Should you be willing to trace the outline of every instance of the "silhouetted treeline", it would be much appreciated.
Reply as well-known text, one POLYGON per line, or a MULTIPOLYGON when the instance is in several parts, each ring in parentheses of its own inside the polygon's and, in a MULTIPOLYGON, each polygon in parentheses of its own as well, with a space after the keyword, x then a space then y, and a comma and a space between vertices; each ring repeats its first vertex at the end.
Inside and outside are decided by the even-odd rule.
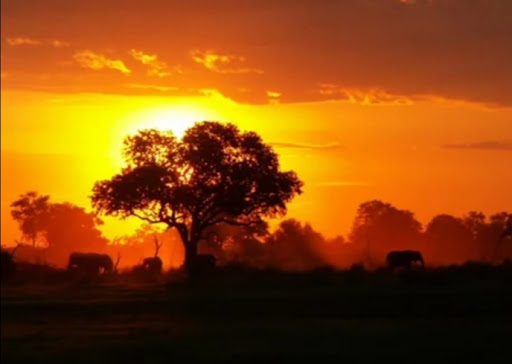
POLYGON ((226 263, 232 262, 264 268, 274 268, 286 270, 309 270, 325 266, 340 268, 347 268, 355 264, 360 264, 370 270, 384 265, 386 256, 390 251, 411 249, 421 251, 428 266, 460 264, 471 261, 497 264, 512 258, 512 213, 500 212, 487 217, 483 213, 471 212, 464 216, 458 217, 442 214, 436 216, 423 227, 411 211, 399 209, 388 203, 375 200, 362 203, 357 212, 352 229, 347 240, 340 236, 334 239, 327 239, 308 224, 304 224, 292 219, 283 221, 275 232, 271 233, 267 230, 252 231, 241 227, 219 226, 212 245, 209 238, 208 250, 226 263))
MULTIPOLYGON (((248 227, 221 224, 207 229, 199 246, 199 253, 215 255, 219 265, 240 265, 264 269, 268 268, 289 271, 304 271, 328 266, 336 268, 348 268, 357 263, 369 270, 385 265, 385 256, 391 251, 411 249, 421 251, 427 266, 462 264, 468 261, 474 261, 497 264, 512 258, 512 213, 502 212, 487 216, 478 212, 471 212, 461 217, 442 214, 436 216, 424 226, 416 219, 413 212, 400 209, 388 203, 375 200, 362 203, 358 208, 351 231, 346 238, 340 236, 333 239, 327 239, 309 224, 290 219, 281 222, 275 231, 271 231, 266 223, 248 227)), ((15 260, 65 267, 71 252, 89 252, 106 253, 113 258, 120 257, 119 268, 123 270, 142 264, 144 259, 158 255, 166 269, 180 267, 184 258, 184 249, 179 236, 174 230, 160 231, 154 226, 145 225, 132 235, 125 236, 109 241, 102 236, 98 228, 102 222, 95 215, 69 203, 52 203, 49 198, 30 191, 12 204, 12 215, 19 224, 24 243, 17 246, 15 260), (155 241, 159 241, 159 246, 155 252, 155 241)))

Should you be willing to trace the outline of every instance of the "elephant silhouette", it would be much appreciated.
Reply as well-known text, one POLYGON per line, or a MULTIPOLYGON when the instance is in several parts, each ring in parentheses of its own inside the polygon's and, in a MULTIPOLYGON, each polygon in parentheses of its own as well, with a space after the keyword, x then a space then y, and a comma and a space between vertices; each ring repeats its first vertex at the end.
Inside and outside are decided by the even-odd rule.
POLYGON ((149 273, 160 274, 161 274, 163 265, 162 261, 159 257, 155 256, 156 257, 152 257, 144 258, 142 265, 145 271, 149 273))
POLYGON ((424 260, 421 253, 419 251, 409 250, 405 250, 401 251, 392 251, 387 254, 386 260, 389 268, 393 269, 400 268, 410 269, 414 264, 421 264, 422 267, 424 267, 424 260))
POLYGON ((86 274, 92 275, 107 274, 113 272, 114 264, 110 256, 105 254, 93 253, 79 253, 75 252, 75 253, 70 254, 68 266, 68 270, 76 270, 86 274))
POLYGON ((163 262, 158 256, 160 250, 163 244, 162 242, 159 242, 157 236, 154 237, 155 252, 153 257, 147 257, 143 259, 142 264, 138 265, 134 267, 134 272, 138 273, 161 274, 162 272, 163 262))
POLYGON ((216 263, 216 259, 213 255, 209 254, 198 254, 190 260, 189 265, 189 272, 193 274, 199 274, 210 273, 214 271, 216 263))
POLYGON ((13 256, 11 253, 2 250, 1 253, 1 280, 4 281, 11 279, 15 274, 16 269, 16 265, 14 261, 13 256))

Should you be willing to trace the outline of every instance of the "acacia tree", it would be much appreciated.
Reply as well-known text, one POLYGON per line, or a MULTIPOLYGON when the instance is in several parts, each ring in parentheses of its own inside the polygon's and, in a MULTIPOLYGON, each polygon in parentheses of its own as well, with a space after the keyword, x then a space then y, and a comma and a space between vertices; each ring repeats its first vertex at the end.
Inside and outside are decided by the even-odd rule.
POLYGON ((185 267, 190 270, 199 243, 204 237, 205 229, 223 223, 233 225, 248 226, 261 223, 263 216, 270 217, 286 213, 286 204, 297 194, 301 193, 302 183, 294 172, 282 172, 275 152, 254 132, 241 132, 235 125, 216 122, 201 122, 190 128, 180 141, 170 131, 144 130, 125 139, 123 151, 127 166, 111 179, 97 182, 93 189, 92 202, 97 211, 108 215, 125 217, 134 216, 153 224, 162 223, 178 231, 185 248, 185 267))

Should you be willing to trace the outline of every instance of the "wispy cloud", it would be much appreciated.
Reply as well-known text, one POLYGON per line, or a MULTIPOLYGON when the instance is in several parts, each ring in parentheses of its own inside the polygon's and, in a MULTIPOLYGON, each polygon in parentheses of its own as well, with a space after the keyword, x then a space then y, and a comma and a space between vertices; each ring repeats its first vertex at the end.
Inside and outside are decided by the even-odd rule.
POLYGON ((50 39, 42 40, 33 38, 25 37, 7 37, 6 40, 8 45, 15 46, 20 46, 27 45, 31 46, 40 45, 47 45, 52 46, 56 48, 68 47, 72 44, 63 40, 55 39, 50 39))
POLYGON ((173 71, 169 71, 166 63, 158 59, 157 54, 147 54, 141 51, 135 49, 131 49, 130 54, 133 58, 145 65, 149 67, 148 74, 149 76, 164 77, 170 76, 174 73, 181 73, 181 71, 177 66, 173 71))
POLYGON ((51 41, 50 39, 50 43, 53 47, 58 48, 70 47, 72 43, 56 39, 52 39, 51 41))
POLYGON ((222 54, 211 51, 194 50, 191 54, 193 60, 197 63, 202 65, 210 71, 221 73, 249 73, 264 74, 262 70, 245 66, 246 58, 242 56, 234 55, 222 54))
POLYGON ((376 88, 372 88, 364 90, 360 89, 353 89, 345 88, 341 86, 333 84, 321 84, 318 91, 321 95, 331 97, 334 99, 346 100, 352 103, 367 105, 408 105, 413 103, 411 98, 401 95, 397 95, 391 94, 383 90, 376 88))
POLYGON ((225 98, 225 97, 219 90, 211 88, 203 88, 198 90, 199 94, 204 96, 211 97, 225 98))
POLYGON ((10 38, 6 38, 7 44, 11 45, 12 46, 31 45, 40 45, 41 41, 32 38, 26 37, 14 37, 10 38))
POLYGON ((452 149, 480 150, 497 150, 512 151, 512 141, 484 141, 480 142, 468 143, 448 144, 442 145, 443 148, 452 149))
POLYGON ((165 86, 161 85, 145 84, 129 84, 127 85, 129 88, 138 89, 153 90, 163 92, 175 91, 178 90, 178 87, 165 86))
POLYGON ((111 69, 118 71, 126 75, 130 74, 131 70, 120 60, 107 58, 106 56, 99 54, 93 52, 89 50, 86 50, 75 53, 73 57, 80 66, 94 70, 111 69))
POLYGON ((281 142, 271 142, 270 145, 277 148, 301 149, 315 150, 315 149, 319 150, 334 149, 340 149, 344 148, 339 144, 340 143, 334 142, 323 144, 303 144, 299 143, 281 142))

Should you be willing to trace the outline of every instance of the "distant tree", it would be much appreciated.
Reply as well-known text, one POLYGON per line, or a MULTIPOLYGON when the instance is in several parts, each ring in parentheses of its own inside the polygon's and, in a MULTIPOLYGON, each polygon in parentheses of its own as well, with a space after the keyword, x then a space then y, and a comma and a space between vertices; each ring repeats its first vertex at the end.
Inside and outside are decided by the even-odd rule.
POLYGON ((146 245, 153 246, 154 242, 154 237, 162 238, 162 233, 160 229, 154 225, 148 224, 142 224, 133 234, 124 236, 120 236, 113 239, 112 245, 135 246, 140 245, 146 245))
POLYGON ((268 238, 266 243, 269 256, 269 261, 274 267, 289 270, 308 270, 320 267, 326 264, 322 256, 322 252, 325 248, 326 242, 323 236, 312 228, 310 224, 302 224, 298 221, 294 219, 289 219, 282 222, 277 230, 268 238))
POLYGON ((495 226, 499 230, 501 231, 500 238, 503 239, 512 238, 512 213, 502 212, 492 215, 490 218, 490 223, 495 226))
POLYGON ((85 251, 100 252, 106 247, 108 240, 103 237, 98 227, 104 223, 93 213, 88 213, 82 208, 70 203, 54 203, 49 205, 48 215, 43 226, 43 231, 49 248, 56 251, 60 251, 66 253, 73 251, 85 251))
POLYGON ((495 234, 492 241, 494 248, 490 259, 494 260, 500 256, 510 259, 512 256, 512 236, 512 214, 505 212, 501 212, 490 217, 490 225, 492 229, 495 234))
POLYGON ((500 230, 494 223, 487 223, 486 215, 481 212, 472 211, 463 217, 464 224, 471 233, 474 243, 476 251, 476 258, 477 258, 483 261, 488 259, 492 252, 499 238, 500 230))
POLYGON ((486 222, 486 216, 482 212, 470 211, 463 219, 464 223, 475 237, 477 237, 484 226, 485 226, 486 222))
POLYGON ((188 270, 196 255, 199 242, 205 238, 204 233, 207 228, 222 223, 246 226, 262 223, 261 216, 273 216, 285 214, 286 204, 297 194, 301 193, 302 184, 294 172, 281 172, 277 154, 254 132, 241 133, 232 123, 225 125, 217 122, 201 122, 187 130, 182 140, 177 140, 170 131, 145 130, 124 140, 124 154, 127 166, 112 179, 96 182, 91 199, 97 211, 108 215, 135 216, 149 223, 161 223, 178 231, 185 248, 185 266, 188 270))
POLYGON ((13 218, 18 224, 24 238, 31 242, 34 247, 36 246, 39 235, 43 230, 43 226, 48 215, 49 205, 49 195, 39 195, 37 192, 31 191, 25 194, 20 196, 18 200, 14 201, 11 205, 11 214, 13 218))
POLYGON ((349 238, 352 243, 367 249, 368 259, 373 259, 375 255, 382 261, 389 250, 416 248, 421 240, 421 225, 415 218, 413 213, 407 210, 401 210, 388 203, 376 200, 372 200, 361 204, 358 209, 349 238))
MULTIPOLYGON (((427 226, 425 233, 426 242, 437 258, 437 260, 443 263, 462 263, 469 260, 477 258, 477 251, 473 232, 470 226, 478 226, 474 221, 470 224, 462 219, 446 214, 442 214, 434 217, 427 226)), ((482 221, 479 216, 476 221, 482 221)))
POLYGON ((202 253, 213 254, 221 263, 238 263, 253 266, 261 266, 265 257, 265 247, 263 243, 265 239, 269 235, 268 224, 264 221, 260 223, 248 226, 241 226, 225 224, 220 224, 207 228, 204 234, 205 238, 204 243, 200 246, 198 251, 202 253))

